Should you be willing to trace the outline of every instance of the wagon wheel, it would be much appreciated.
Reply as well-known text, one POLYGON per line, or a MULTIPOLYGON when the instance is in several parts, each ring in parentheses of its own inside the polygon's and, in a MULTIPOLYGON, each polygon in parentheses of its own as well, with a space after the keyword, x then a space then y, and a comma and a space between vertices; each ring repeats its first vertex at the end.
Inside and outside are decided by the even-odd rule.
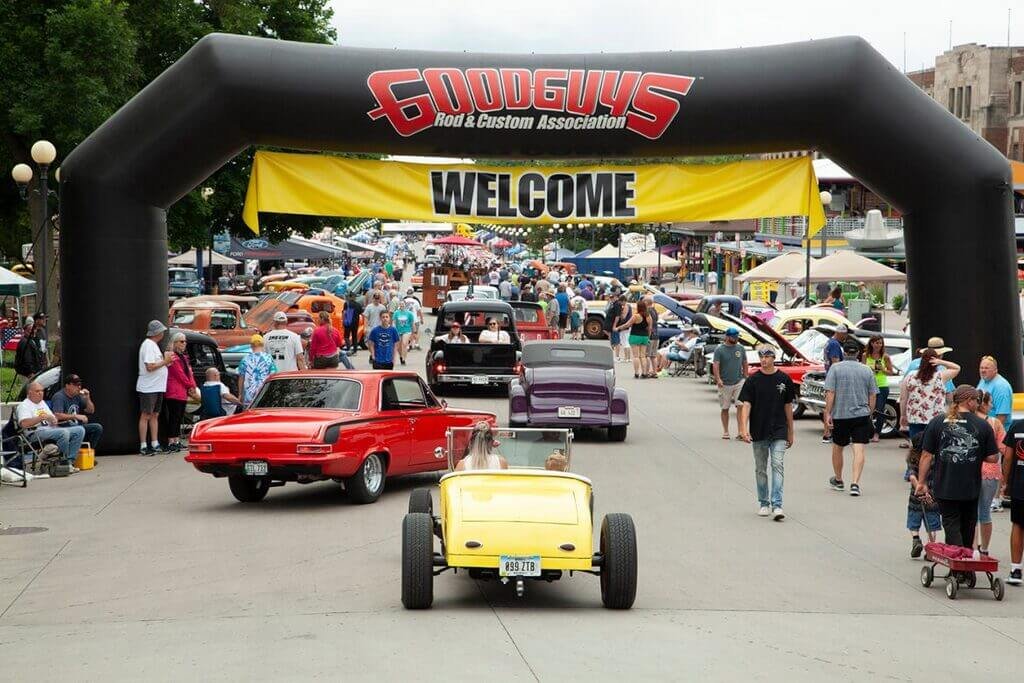
POLYGON ((955 577, 950 576, 946 578, 946 584, 945 589, 947 597, 952 600, 956 599, 958 591, 958 583, 955 577))
POLYGON ((928 588, 933 583, 934 577, 934 568, 927 565, 922 567, 920 577, 921 583, 923 587, 928 588))
POLYGON ((994 597, 998 601, 1002 601, 1004 596, 1004 590, 1005 590, 1003 581, 999 578, 995 578, 992 582, 992 587, 991 587, 994 597))
POLYGON ((975 572, 966 572, 966 587, 970 589, 974 589, 976 587, 977 579, 975 572))

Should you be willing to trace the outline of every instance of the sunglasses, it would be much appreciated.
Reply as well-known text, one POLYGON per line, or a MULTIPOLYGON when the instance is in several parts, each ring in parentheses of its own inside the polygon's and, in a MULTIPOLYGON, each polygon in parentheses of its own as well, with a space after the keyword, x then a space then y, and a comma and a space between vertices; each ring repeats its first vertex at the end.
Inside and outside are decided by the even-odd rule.
POLYGON ((765 350, 763 351, 759 351, 758 354, 761 357, 775 357, 775 353, 773 351, 765 350))
POLYGON ((498 326, 498 323, 497 323, 491 322, 493 323, 488 323, 489 328, 490 327, 494 327, 498 326))

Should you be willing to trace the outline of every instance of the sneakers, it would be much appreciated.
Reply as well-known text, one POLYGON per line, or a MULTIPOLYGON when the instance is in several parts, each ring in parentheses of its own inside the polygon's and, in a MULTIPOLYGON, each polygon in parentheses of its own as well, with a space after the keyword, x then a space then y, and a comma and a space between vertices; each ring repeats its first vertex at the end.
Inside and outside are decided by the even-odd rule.
POLYGON ((823 444, 831 444, 832 440, 831 436, 823 436, 821 440, 822 445, 823 444))
POLYGON ((996 496, 993 500, 989 509, 993 512, 1002 512, 1003 507, 1002 506, 1002 499, 996 496))
POLYGON ((758 515, 761 517, 766 517, 770 515, 770 510, 768 506, 762 506, 759 508, 758 515))
POLYGON ((1018 585, 1022 583, 1022 569, 1015 569, 1010 571, 1006 581, 1007 584, 1018 585))
POLYGON ((778 507, 773 510, 773 520, 778 522, 784 520, 785 514, 782 508, 778 507))
POLYGON ((834 476, 829 479, 828 485, 834 490, 839 491, 843 491, 845 488, 844 482, 837 479, 834 476))
POLYGON ((923 544, 919 536, 914 536, 912 540, 912 547, 910 553, 911 558, 916 559, 920 558, 922 554, 923 550, 923 544))
POLYGON ((861 491, 859 485, 855 483, 850 485, 850 495, 857 497, 861 495, 861 491))

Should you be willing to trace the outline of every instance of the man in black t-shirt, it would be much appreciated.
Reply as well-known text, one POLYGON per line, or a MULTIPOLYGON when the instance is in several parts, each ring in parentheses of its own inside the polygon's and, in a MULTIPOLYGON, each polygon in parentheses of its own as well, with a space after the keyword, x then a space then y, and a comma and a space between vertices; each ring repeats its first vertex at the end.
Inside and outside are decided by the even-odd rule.
POLYGON ((1007 583, 1018 585, 1022 583, 1022 555, 1024 555, 1024 420, 1019 420, 1012 423, 1007 429, 1003 444, 1010 449, 1004 452, 1003 467, 1003 478, 1010 501, 1011 519, 1010 547, 1011 565, 1007 583))
POLYGON ((795 385, 789 377, 775 367, 775 348, 763 343, 758 349, 760 369, 746 379, 738 397, 740 403, 739 416, 740 438, 752 444, 755 463, 755 476, 760 516, 772 516, 775 521, 782 521, 785 516, 782 505, 784 474, 783 457, 786 449, 793 445, 794 437, 793 412, 792 403, 796 396, 795 385), (767 465, 770 456, 772 471, 771 491, 769 496, 767 465))
POLYGON ((935 466, 933 496, 940 508, 946 544, 972 548, 977 520, 977 511, 981 485, 981 470, 983 461, 994 462, 998 461, 998 450, 992 428, 987 422, 974 414, 978 405, 978 392, 973 386, 961 385, 954 391, 950 415, 956 416, 939 415, 929 422, 924 432, 916 493, 920 496, 929 493, 928 474, 934 458, 935 466))

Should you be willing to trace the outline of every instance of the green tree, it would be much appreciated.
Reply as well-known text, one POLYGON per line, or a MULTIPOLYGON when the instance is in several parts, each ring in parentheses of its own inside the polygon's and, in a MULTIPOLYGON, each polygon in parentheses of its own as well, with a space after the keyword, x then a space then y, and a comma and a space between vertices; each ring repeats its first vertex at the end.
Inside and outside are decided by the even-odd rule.
MULTIPOLYGON (((0 0, 0 168, 6 180, 0 184, 0 220, 6 229, 0 232, 0 250, 11 256, 20 253, 20 244, 31 240, 27 212, 7 174, 14 163, 27 162, 32 141, 48 138, 58 147, 58 164, 73 148, 137 92, 178 59, 201 37, 214 31, 326 44, 337 39, 328 0, 0 0)), ((206 244, 210 228, 242 234, 249 232, 240 219, 252 156, 251 149, 227 164, 202 185, 213 187, 216 193, 205 203, 196 190, 171 207, 168 216, 169 240, 177 248, 206 244)), ((277 240, 293 230, 306 234, 326 223, 342 228, 349 220, 324 221, 313 217, 269 215, 260 218, 265 236, 277 240)))

